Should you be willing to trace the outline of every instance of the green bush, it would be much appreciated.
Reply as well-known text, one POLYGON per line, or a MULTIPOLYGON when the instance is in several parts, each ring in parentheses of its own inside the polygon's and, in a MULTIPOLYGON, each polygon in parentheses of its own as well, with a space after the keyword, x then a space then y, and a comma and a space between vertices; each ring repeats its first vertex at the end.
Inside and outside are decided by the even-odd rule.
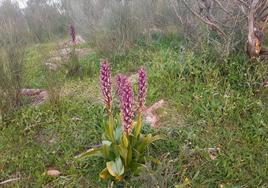
POLYGON ((21 89, 23 78, 23 66, 24 52, 23 48, 19 47, 20 46, 16 46, 14 47, 8 47, 5 49, 1 49, 0 54, 0 114, 3 115, 11 110, 15 107, 19 106, 21 103, 20 89, 21 89))

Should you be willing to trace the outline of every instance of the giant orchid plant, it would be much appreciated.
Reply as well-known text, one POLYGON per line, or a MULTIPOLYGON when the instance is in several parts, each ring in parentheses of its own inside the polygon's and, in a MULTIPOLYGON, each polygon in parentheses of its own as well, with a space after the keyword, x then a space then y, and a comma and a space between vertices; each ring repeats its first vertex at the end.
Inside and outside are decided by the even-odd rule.
POLYGON ((106 166, 99 174, 101 178, 106 179, 111 178, 119 181, 123 179, 131 173, 136 174, 145 167, 145 162, 148 160, 158 161, 157 160, 145 154, 147 147, 154 141, 161 139, 160 135, 153 136, 150 134, 141 134, 142 126, 142 117, 144 110, 148 85, 147 84, 147 74, 144 68, 140 68, 138 72, 139 77, 138 84, 138 95, 137 108, 133 109, 135 105, 133 88, 131 83, 126 76, 121 74, 116 77, 117 91, 120 101, 120 111, 121 121, 119 121, 113 117, 112 106, 112 86, 111 71, 109 63, 107 60, 102 60, 100 68, 100 82, 104 105, 107 112, 108 118, 107 122, 104 126, 104 131, 102 144, 87 151, 78 156, 77 158, 81 159, 93 156, 98 156, 103 158, 106 162, 106 166))

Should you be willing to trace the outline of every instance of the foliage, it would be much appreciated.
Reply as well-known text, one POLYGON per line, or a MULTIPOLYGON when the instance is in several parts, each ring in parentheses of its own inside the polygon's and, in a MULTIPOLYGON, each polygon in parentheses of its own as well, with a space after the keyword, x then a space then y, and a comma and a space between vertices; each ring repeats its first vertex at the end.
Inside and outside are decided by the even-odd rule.
MULTIPOLYGON (((6 113, 14 108, 18 107, 21 103, 20 89, 23 83, 24 79, 23 71, 25 50, 24 48, 27 44, 27 40, 28 34, 27 30, 22 22, 24 20, 15 16, 21 16, 21 12, 17 10, 16 6, 13 6, 11 3, 5 2, 3 6, 5 6, 7 10, 1 10, 0 19, 1 24, 0 33, 0 88, 0 117, 6 113), (13 16, 8 17, 8 12, 13 13, 13 16), (17 26, 21 28, 17 28, 17 26)), ((0 9, 4 9, 1 6, 0 9)))
POLYGON ((26 20, 27 25, 31 33, 34 40, 34 41, 39 42, 50 41, 50 40, 64 37, 67 33, 67 18, 66 16, 60 7, 60 6, 59 2, 53 2, 46 0, 29 0, 28 2, 27 0, 27 5, 24 9, 23 12, 24 12, 23 16, 26 20))
POLYGON ((21 102, 20 91, 23 79, 22 75, 23 75, 22 69, 23 67, 23 50, 20 47, 9 49, 1 54, 0 67, 1 76, 0 77, 1 82, 0 87, 0 97, 1 101, 0 114, 2 115, 16 107, 20 105, 21 102))
POLYGON ((70 51, 68 59, 64 64, 64 65, 66 68, 66 74, 68 77, 77 76, 81 75, 81 65, 79 63, 79 59, 75 51, 75 47, 72 47, 71 52, 70 51))
POLYGON ((63 70, 57 69, 59 70, 54 70, 47 67, 44 67, 44 71, 46 83, 46 88, 48 92, 49 101, 52 106, 58 106, 61 98, 62 88, 64 84, 65 78, 63 70))
MULTIPOLYGON (((223 59, 218 58, 217 54, 211 52, 211 48, 204 48, 201 54, 189 50, 179 51, 184 42, 169 36, 163 36, 149 44, 143 41, 125 55, 109 55, 114 73, 124 72, 130 75, 143 65, 147 69, 149 86, 146 101, 147 105, 151 105, 160 99, 164 99, 166 103, 161 110, 157 111, 160 118, 159 128, 155 129, 144 123, 142 127, 142 134, 164 134, 168 139, 156 142, 146 150, 146 154, 156 156, 162 162, 159 166, 146 162, 146 170, 137 177, 130 176, 126 181, 126 185, 134 187, 151 187, 147 182, 152 182, 153 188, 159 185, 197 187, 267 187, 267 161, 265 157, 268 148, 267 143, 268 100, 267 95, 268 89, 261 86, 267 77, 268 67, 266 61, 250 61, 242 54, 233 54, 223 59), (211 160, 207 148, 220 148, 215 160, 211 160)), ((20 177, 20 180, 7 185, 13 187, 107 187, 107 181, 99 181, 99 173, 106 167, 101 158, 90 158, 77 162, 73 160, 74 156, 102 142, 103 124, 103 117, 107 116, 100 102, 99 83, 97 76, 99 69, 98 61, 101 57, 97 52, 83 58, 80 62, 85 71, 83 79, 78 79, 71 77, 66 81, 62 89, 64 94, 57 110, 51 107, 49 103, 37 106, 25 106, 9 114, 0 125, 0 182, 15 177, 20 177), (44 174, 49 167, 57 168, 62 174, 58 177, 50 177, 44 174), (92 71, 93 75, 89 77, 88 71, 92 71)), ((27 76, 27 87, 45 87, 39 52, 36 48, 51 50, 51 44, 42 44, 28 49, 26 54, 27 76)), ((114 104, 112 111, 116 114, 118 107, 114 104)), ((115 117, 115 122, 119 124, 119 118, 115 117)), ((112 103, 117 104, 116 97, 112 103)))
POLYGON ((79 33, 91 43, 95 47, 100 51, 106 53, 113 53, 122 54, 127 53, 139 38, 142 35, 146 36, 146 39, 150 40, 152 34, 156 32, 164 33, 166 31, 178 31, 178 21, 176 16, 169 3, 161 0, 134 0, 128 1, 106 0, 101 0, 97 1, 91 0, 63 0, 63 5, 70 18, 76 23, 79 33))

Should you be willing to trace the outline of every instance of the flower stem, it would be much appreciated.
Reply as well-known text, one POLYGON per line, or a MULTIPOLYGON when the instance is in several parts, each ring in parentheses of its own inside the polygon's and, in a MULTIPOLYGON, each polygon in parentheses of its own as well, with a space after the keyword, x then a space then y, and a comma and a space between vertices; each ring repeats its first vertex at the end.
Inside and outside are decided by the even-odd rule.
POLYGON ((134 134, 135 137, 137 138, 140 134, 142 126, 142 112, 139 112, 138 114, 138 118, 137 123, 134 134))

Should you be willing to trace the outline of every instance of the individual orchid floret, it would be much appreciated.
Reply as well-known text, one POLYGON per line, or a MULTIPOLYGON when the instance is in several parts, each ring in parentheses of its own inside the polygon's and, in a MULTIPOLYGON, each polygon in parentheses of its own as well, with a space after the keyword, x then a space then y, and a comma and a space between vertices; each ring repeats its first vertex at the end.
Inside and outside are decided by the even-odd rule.
POLYGON ((134 96, 133 89, 131 83, 127 80, 125 76, 121 76, 122 79, 118 79, 119 94, 120 100, 120 107, 122 119, 123 128, 124 132, 126 132, 128 135, 131 131, 133 122, 134 115, 133 106, 134 100, 134 96))
POLYGON ((119 74, 119 76, 118 74, 116 78, 117 88, 117 92, 120 97, 122 93, 122 87, 123 89, 122 85, 123 86, 127 80, 127 76, 123 75, 124 74, 119 74))
POLYGON ((100 79, 101 89, 103 96, 105 107, 110 111, 111 111, 112 103, 112 92, 111 75, 111 71, 110 66, 108 60, 103 60, 101 61, 100 72, 100 79))
POLYGON ((146 71, 142 66, 138 72, 139 77, 138 82, 138 109, 140 113, 144 108, 145 106, 145 100, 147 92, 147 75, 146 71))

